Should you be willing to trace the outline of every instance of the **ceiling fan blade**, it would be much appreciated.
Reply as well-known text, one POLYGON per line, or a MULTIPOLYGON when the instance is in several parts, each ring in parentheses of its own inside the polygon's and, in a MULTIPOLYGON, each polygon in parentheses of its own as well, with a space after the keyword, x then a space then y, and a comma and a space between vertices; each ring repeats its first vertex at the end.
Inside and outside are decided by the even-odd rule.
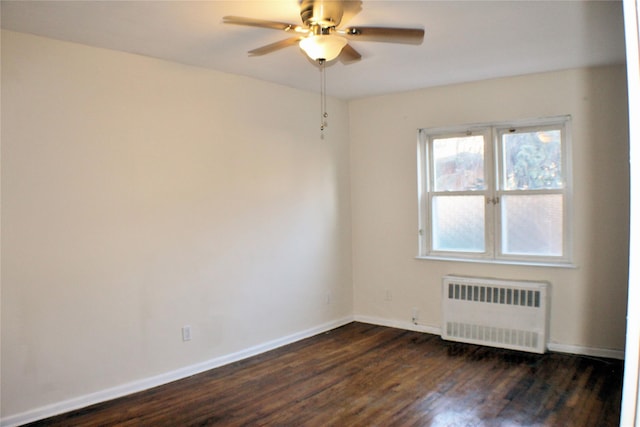
POLYGON ((223 23, 250 26, 273 29, 287 31, 293 31, 297 30, 299 26, 293 24, 282 22, 265 20, 257 19, 235 16, 224 16, 223 19, 223 23))
POLYGON ((343 48, 339 57, 339 59, 342 63, 347 64, 357 61, 361 59, 361 54, 354 49, 351 45, 347 44, 343 48))
POLYGON ((344 36, 352 40, 365 41, 372 41, 398 43, 413 44, 419 45, 423 42, 424 34, 424 29, 402 28, 374 27, 350 27, 339 32, 344 31, 344 36))
POLYGON ((290 46, 297 44, 300 41, 301 37, 295 37, 286 39, 273 43, 254 49, 248 52, 250 56, 258 56, 267 54, 281 49, 290 46))
POLYGON ((350 0, 343 2, 343 16, 341 22, 345 23, 353 19, 356 15, 362 11, 362 1, 356 1, 350 0))

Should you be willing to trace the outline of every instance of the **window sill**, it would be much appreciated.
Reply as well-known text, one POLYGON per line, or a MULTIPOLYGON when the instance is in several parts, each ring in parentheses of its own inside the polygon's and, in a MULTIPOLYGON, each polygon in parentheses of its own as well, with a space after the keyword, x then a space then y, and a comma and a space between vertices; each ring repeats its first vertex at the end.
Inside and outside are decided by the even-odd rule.
POLYGON ((560 262, 556 263, 552 262, 538 262, 518 260, 504 260, 486 259, 445 257, 437 256, 416 256, 415 259, 420 260, 440 261, 451 262, 480 263, 481 264, 506 265, 542 267, 549 268, 567 268, 574 269, 578 267, 575 264, 566 262, 560 262))

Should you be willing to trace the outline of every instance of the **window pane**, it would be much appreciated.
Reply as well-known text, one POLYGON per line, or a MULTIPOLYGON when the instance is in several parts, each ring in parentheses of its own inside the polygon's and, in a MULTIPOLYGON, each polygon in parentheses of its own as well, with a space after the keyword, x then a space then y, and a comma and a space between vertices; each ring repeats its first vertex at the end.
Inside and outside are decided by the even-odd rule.
POLYGON ((433 239, 433 250, 440 251, 485 252, 485 232, 484 225, 485 221, 484 196, 437 196, 432 199, 433 209, 432 233, 433 239))
POLYGON ((485 190, 484 173, 484 139, 482 135, 471 136, 434 139, 433 146, 434 187, 435 191, 458 191, 485 190))
POLYGON ((505 254, 518 255, 561 256, 563 241, 563 196, 556 194, 539 195, 503 196, 501 201, 502 223, 502 249, 505 254))
POLYGON ((544 131, 520 132, 507 133, 502 135, 503 170, 502 185, 505 190, 542 189, 558 189, 563 188, 563 179, 561 167, 561 130, 546 130, 544 131))

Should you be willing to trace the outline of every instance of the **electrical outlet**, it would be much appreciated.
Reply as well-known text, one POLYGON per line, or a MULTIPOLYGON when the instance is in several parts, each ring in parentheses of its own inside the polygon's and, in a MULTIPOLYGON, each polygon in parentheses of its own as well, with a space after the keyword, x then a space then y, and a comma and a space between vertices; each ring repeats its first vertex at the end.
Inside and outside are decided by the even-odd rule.
POLYGON ((182 340, 185 341, 190 341, 192 338, 191 331, 191 327, 190 325, 186 325, 182 327, 182 340))
POLYGON ((331 293, 329 292, 327 292, 325 298, 325 304, 327 305, 331 304, 331 293))
POLYGON ((392 301, 392 292, 390 290, 386 290, 385 297, 385 301, 392 301))

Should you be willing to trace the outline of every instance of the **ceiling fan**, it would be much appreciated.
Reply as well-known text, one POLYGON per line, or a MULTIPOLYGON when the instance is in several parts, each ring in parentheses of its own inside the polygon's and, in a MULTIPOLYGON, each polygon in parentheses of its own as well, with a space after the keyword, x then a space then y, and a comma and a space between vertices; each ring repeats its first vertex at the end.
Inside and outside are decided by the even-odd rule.
POLYGON ((259 27, 280 30, 293 35, 286 39, 257 48, 248 52, 250 56, 257 56, 267 54, 289 46, 298 45, 306 53, 309 58, 322 64, 326 61, 331 61, 338 58, 346 64, 361 59, 361 55, 347 42, 352 40, 363 41, 372 41, 411 44, 417 45, 422 43, 424 36, 424 30, 417 28, 402 28, 361 26, 340 28, 339 26, 345 17, 351 17, 361 10, 362 1, 340 0, 300 0, 300 15, 303 25, 298 25, 282 22, 234 16, 226 16, 222 19, 224 23, 259 27))

